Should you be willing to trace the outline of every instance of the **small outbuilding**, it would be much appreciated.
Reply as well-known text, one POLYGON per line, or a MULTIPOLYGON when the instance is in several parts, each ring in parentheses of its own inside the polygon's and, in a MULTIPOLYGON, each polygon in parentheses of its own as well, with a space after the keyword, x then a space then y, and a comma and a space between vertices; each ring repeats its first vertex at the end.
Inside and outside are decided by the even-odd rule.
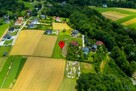
POLYGON ((31 22, 28 26, 28 28, 35 28, 35 25, 32 23, 31 22))
POLYGON ((47 30, 46 29, 45 34, 51 35, 49 34, 52 34, 52 30, 47 30))

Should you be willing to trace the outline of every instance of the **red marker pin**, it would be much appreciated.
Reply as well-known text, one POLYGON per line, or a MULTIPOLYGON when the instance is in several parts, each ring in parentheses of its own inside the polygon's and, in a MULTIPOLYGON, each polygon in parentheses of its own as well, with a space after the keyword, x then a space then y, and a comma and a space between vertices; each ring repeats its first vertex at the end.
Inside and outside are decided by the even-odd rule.
POLYGON ((60 48, 62 49, 64 47, 65 43, 64 41, 60 41, 59 44, 60 48))

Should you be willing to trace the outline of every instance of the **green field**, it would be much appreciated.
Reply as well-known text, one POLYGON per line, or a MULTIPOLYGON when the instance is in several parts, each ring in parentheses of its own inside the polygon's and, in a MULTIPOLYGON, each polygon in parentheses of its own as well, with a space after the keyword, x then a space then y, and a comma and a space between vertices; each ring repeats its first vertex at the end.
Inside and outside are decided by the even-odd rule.
MULTIPOLYGON (((100 12, 103 13, 101 12, 111 11, 115 12, 113 11, 119 12, 123 14, 127 14, 129 15, 125 17, 117 20, 115 22, 119 23, 120 24, 121 24, 132 19, 136 18, 136 12, 134 12, 126 10, 121 9, 123 10, 115 8, 105 8, 97 7, 93 7, 93 9, 95 9, 100 12)), ((127 26, 128 27, 136 29, 136 23, 134 23, 127 26)))
POLYGON ((0 73, 6 61, 7 57, 0 57, 0 73))
POLYGON ((17 79, 18 75, 20 72, 23 66, 22 66, 24 63, 26 59, 27 58, 23 58, 20 56, 10 56, 6 61, 1 72, 0 73, 0 79, 1 77, 0 82, 0 87, 3 88, 11 88, 13 86, 13 82, 17 79), (8 68, 11 67, 10 69, 8 68), (7 74, 8 72, 8 76, 7 74))
POLYGON ((3 33, 6 31, 9 26, 8 24, 4 24, 0 26, 0 37, 2 37, 3 33))
POLYGON ((76 85, 76 79, 74 79, 64 78, 58 91, 78 91, 75 89, 76 85))
POLYGON ((0 46, 0 57, 2 57, 4 53, 7 53, 8 54, 10 50, 11 46, 6 46, 8 47, 2 46, 0 46))

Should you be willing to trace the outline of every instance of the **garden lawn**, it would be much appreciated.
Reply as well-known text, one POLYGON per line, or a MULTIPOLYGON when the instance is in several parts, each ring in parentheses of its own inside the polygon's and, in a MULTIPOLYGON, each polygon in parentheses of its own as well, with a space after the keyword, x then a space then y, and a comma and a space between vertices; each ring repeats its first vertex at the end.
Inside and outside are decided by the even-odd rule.
POLYGON ((4 42, 5 45, 12 44, 13 40, 13 39, 9 40, 4 42))
POLYGON ((10 50, 11 46, 6 46, 8 47, 2 46, 0 46, 0 57, 2 57, 4 53, 7 53, 8 54, 10 50))
POLYGON ((67 43, 68 46, 71 41, 76 41, 81 45, 82 45, 82 41, 81 38, 73 38, 70 36, 70 32, 69 31, 65 32, 61 32, 60 30, 60 32, 57 39, 56 44, 54 48, 53 55, 52 53, 52 58, 64 58, 62 55, 62 51, 59 46, 59 44, 58 46, 59 41, 65 41, 63 42, 67 43))
POLYGON ((8 24, 4 24, 0 26, 0 38, 3 36, 4 32, 8 29, 9 25, 8 24))

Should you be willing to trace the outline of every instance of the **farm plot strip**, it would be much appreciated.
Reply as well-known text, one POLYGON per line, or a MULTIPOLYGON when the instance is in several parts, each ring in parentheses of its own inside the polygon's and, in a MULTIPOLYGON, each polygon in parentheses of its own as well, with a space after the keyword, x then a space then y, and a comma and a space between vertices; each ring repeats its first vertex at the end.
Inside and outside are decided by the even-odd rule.
POLYGON ((106 11, 108 12, 103 12, 102 15, 103 15, 107 18, 112 19, 110 20, 116 21, 117 20, 125 17, 129 15, 121 13, 120 12, 112 11, 106 11))
POLYGON ((116 8, 116 9, 129 11, 130 12, 136 12, 136 9, 132 9, 126 8, 116 8))
POLYGON ((21 31, 21 32, 18 39, 17 40, 14 46, 11 51, 10 55, 33 55, 34 52, 42 36, 44 32, 45 31, 40 31, 36 30, 38 31, 30 30, 32 31, 28 30, 25 30, 21 31))
POLYGON ((19 78, 18 78, 16 83, 13 88, 12 91, 58 91, 59 88, 64 76, 65 64, 65 60, 61 59, 55 59, 45 58, 33 57, 29 57, 25 64, 25 65, 22 70, 20 76, 19 74, 19 78))
POLYGON ((53 52, 54 47, 57 39, 57 36, 51 36, 43 35, 36 48, 34 52, 33 56, 38 56, 47 57, 51 57, 51 56, 53 52))
POLYGON ((136 18, 132 19, 122 23, 123 25, 127 26, 131 24, 136 23, 136 18))

